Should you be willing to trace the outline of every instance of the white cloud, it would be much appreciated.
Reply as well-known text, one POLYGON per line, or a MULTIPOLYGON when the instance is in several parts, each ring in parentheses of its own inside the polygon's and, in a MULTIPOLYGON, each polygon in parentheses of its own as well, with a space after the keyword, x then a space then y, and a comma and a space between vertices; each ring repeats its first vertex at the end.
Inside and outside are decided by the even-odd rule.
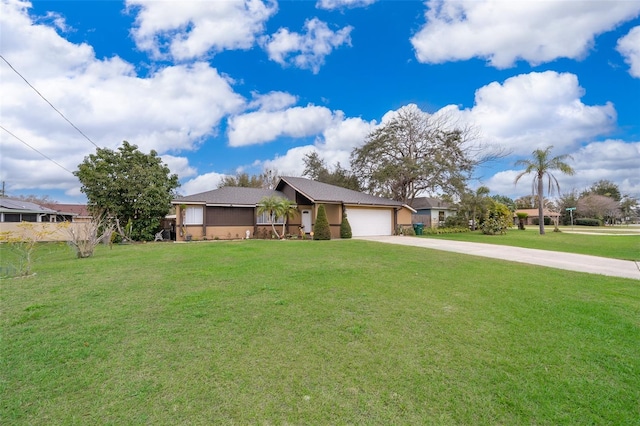
POLYGON ((522 59, 533 65, 551 61, 558 58, 581 59, 594 45, 594 36, 613 29, 622 22, 632 19, 640 13, 640 2, 634 1, 517 1, 487 0, 481 1, 427 0, 426 25, 411 39, 419 61, 426 63, 441 63, 449 61, 465 60, 476 57, 484 58, 493 66, 499 68, 511 67, 518 60, 522 59))
POLYGON ((220 182, 224 179, 226 175, 214 172, 198 175, 197 177, 182 184, 178 191, 182 195, 191 195, 212 190, 217 188, 220 182))
POLYGON ((58 29, 63 32, 70 32, 74 30, 67 25, 65 17, 56 12, 48 11, 45 16, 38 19, 38 23, 43 23, 50 22, 58 29))
POLYGON ((189 160, 185 157, 179 157, 166 154, 161 156, 162 161, 168 166, 172 173, 177 174, 180 179, 193 176, 197 174, 197 169, 189 165, 189 160))
POLYGON ((262 41, 270 59, 282 65, 291 65, 303 69, 310 69, 314 74, 318 73, 320 68, 324 63, 325 57, 331 53, 333 49, 345 44, 351 46, 350 32, 353 28, 348 26, 334 32, 330 29, 326 23, 316 18, 305 21, 306 34, 291 32, 286 28, 281 28, 273 35, 264 37, 262 41))
MULTIPOLYGON (((34 23, 28 13, 29 3, 13 1, 0 3, 0 37, 2 41, 2 55, 49 101, 99 146, 114 149, 125 139, 145 151, 156 150, 159 154, 186 149, 194 149, 203 138, 215 133, 222 118, 241 109, 246 101, 232 90, 232 82, 205 63, 166 67, 145 78, 136 77, 134 67, 117 57, 98 61, 92 48, 85 44, 73 44, 60 37, 52 27, 34 23)), ((17 136, 73 172, 85 156, 95 151, 95 147, 68 124, 5 63, 0 61, 2 104, 2 125, 17 136)), ((2 130, 0 137, 2 152, 2 178, 21 189, 42 187, 42 182, 58 182, 70 192, 79 186, 77 179, 2 130), (40 174, 44 169, 48 174, 44 180, 40 174)))
POLYGON ((279 111, 257 111, 231 117, 228 123, 228 137, 230 146, 242 146, 267 142, 274 140, 279 137, 293 137, 298 138, 312 136, 320 133, 331 124, 333 115, 331 111, 324 107, 311 105, 304 107, 294 107, 279 111))
POLYGON ((475 96, 475 105, 470 109, 462 111, 463 118, 478 126, 486 142, 502 146, 517 154, 528 154, 534 149, 553 145, 563 151, 593 138, 607 133, 614 128, 617 115, 612 104, 589 106, 582 103, 581 98, 584 94, 584 89, 580 87, 576 76, 572 74, 548 72, 524 74, 509 78, 502 84, 494 82, 477 90, 475 96))
POLYGON ((621 193, 640 197, 640 169, 638 165, 640 161, 640 142, 627 142, 616 140, 607 140, 603 142, 593 142, 583 147, 573 154, 573 164, 576 169, 576 173, 574 187, 581 189, 587 188, 595 182, 604 179, 619 183, 621 193))
POLYGON ((289 93, 277 91, 273 91, 263 95, 255 93, 253 95, 253 99, 248 106, 249 109, 258 109, 264 111, 275 111, 284 109, 293 105, 297 102, 297 98, 289 93))
POLYGON ((344 168, 350 168, 350 155, 353 148, 362 145, 366 137, 376 126, 375 121, 369 122, 353 117, 345 119, 342 111, 336 111, 331 122, 316 139, 313 145, 306 145, 290 149, 283 155, 279 155, 272 159, 260 162, 256 164, 264 169, 276 169, 283 175, 301 176, 304 170, 304 155, 316 151, 330 169, 338 163, 344 168))
POLYGON ((160 59, 169 56, 178 60, 183 60, 201 57, 210 53, 216 53, 224 50, 247 49, 252 47, 258 35, 262 34, 265 22, 277 11, 276 1, 246 0, 204 1, 169 1, 147 0, 127 0, 127 5, 137 11, 136 25, 132 32, 135 41, 139 49, 150 52, 153 57, 160 59))
MULTIPOLYGON (((329 127, 324 130, 321 138, 316 141, 316 146, 323 151, 343 151, 347 153, 347 159, 349 154, 354 148, 362 145, 366 137, 375 127, 375 121, 367 122, 358 117, 344 118, 343 112, 338 111, 335 115, 334 119, 329 127)), ((336 161, 340 161, 343 166, 349 164, 344 159, 336 161)), ((330 165, 334 162, 327 158, 330 165)))
POLYGON ((637 26, 631 29, 627 35, 618 40, 617 49, 624 58, 626 63, 630 65, 629 73, 636 78, 640 78, 640 26, 637 26))
POLYGON ((302 176, 304 168, 304 164, 303 160, 306 154, 317 151, 313 145, 307 145, 293 148, 287 151, 285 155, 277 156, 272 159, 263 161, 258 163, 264 170, 277 170, 281 176, 302 176))
POLYGON ((330 10, 344 8, 349 8, 364 7, 373 4, 378 0, 318 0, 316 4, 316 8, 330 10))

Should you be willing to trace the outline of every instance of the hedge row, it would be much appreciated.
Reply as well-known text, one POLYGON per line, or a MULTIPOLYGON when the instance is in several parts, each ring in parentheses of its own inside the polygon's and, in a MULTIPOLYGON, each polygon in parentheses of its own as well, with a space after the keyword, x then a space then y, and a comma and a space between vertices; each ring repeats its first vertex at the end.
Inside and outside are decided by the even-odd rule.
POLYGON ((579 218, 574 221, 575 225, 590 226, 602 226, 602 222, 598 219, 590 218, 579 218))
POLYGON ((470 232, 470 229, 467 227, 442 227, 438 228, 424 228, 423 233, 425 235, 433 235, 448 234, 461 233, 470 232))

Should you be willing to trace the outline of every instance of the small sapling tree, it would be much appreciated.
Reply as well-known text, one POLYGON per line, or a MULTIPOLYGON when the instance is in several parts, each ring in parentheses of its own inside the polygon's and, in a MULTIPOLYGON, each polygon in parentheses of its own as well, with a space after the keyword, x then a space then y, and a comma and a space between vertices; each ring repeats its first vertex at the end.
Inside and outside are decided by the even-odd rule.
POLYGON ((517 212, 516 215, 518 219, 518 228, 521 230, 525 230, 525 224, 526 220, 528 217, 528 213, 522 212, 517 212))
POLYGON ((46 240, 58 231, 63 224, 51 227, 52 224, 44 224, 25 222, 18 224, 19 231, 9 231, 0 233, 0 243, 7 243, 10 250, 8 255, 2 257, 2 263, 6 271, 1 272, 3 275, 12 276, 12 275, 25 277, 31 275, 35 258, 35 252, 39 243, 46 240))
POLYGON ((92 256, 97 245, 106 239, 110 240, 114 230, 113 224, 107 220, 107 216, 103 213, 93 218, 88 222, 75 223, 68 228, 68 233, 70 238, 69 245, 75 249, 77 258, 87 258, 92 256))

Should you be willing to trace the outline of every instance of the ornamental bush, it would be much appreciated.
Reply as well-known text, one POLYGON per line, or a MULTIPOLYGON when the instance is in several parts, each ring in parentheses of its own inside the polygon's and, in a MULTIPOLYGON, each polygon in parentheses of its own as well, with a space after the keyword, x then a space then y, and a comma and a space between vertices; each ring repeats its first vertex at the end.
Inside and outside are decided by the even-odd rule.
POLYGON ((468 227, 468 221, 466 217, 462 214, 458 214, 456 215, 447 217, 445 220, 444 225, 445 228, 456 228, 460 227, 461 228, 468 227))
POLYGON ((429 227, 424 229, 423 232, 424 235, 438 235, 449 234, 464 233, 471 232, 468 227, 459 226, 457 227, 445 227, 431 228, 429 227))
POLYGON ((499 202, 491 201, 491 205, 487 209, 482 226, 482 230, 483 234, 491 235, 502 234, 506 234, 507 229, 512 226, 512 215, 507 206, 499 202))
POLYGON ((315 223, 313 229, 314 234, 313 239, 316 240, 331 240, 331 234, 329 225, 324 205, 320 204, 318 208, 318 212, 315 223))
POLYGON ((352 238, 352 232, 350 224, 347 217, 347 213, 345 209, 343 209, 343 213, 342 218, 340 229, 340 237, 344 239, 347 239, 352 238))
POLYGON ((408 225, 410 226, 397 225, 396 230, 396 235, 412 236, 416 236, 413 226, 408 225))
MULTIPOLYGON (((544 225, 551 225, 552 223, 552 221, 550 217, 544 217, 544 225)), ((532 219, 533 226, 534 225, 539 225, 539 217, 536 217, 532 219)))

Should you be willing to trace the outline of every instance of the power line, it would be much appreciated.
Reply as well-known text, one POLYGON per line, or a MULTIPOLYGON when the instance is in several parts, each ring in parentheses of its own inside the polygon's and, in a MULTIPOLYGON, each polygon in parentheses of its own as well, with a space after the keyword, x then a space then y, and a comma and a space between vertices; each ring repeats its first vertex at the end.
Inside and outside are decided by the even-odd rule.
POLYGON ((20 77, 24 80, 29 87, 30 87, 46 102, 65 120, 76 130, 85 138, 97 148, 99 148, 97 144, 95 143, 84 133, 75 125, 47 99, 23 76, 9 63, 10 62, 3 57, 5 56, 0 55, 0 58, 20 77))
POLYGON ((19 141, 47 159, 66 171, 73 175, 73 172, 72 172, 57 162, 41 152, 11 132, 1 125, 0 124, 0 128, 19 141))

